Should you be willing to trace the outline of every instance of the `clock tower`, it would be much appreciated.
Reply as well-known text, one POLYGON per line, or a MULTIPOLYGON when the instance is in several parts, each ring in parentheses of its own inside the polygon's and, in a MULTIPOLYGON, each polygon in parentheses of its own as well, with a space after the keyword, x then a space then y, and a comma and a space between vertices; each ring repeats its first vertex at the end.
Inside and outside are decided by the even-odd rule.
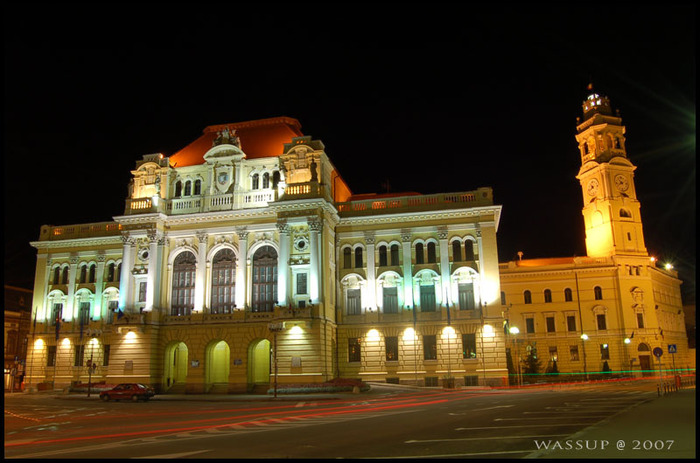
POLYGON ((594 92, 592 85, 588 85, 589 95, 583 103, 583 120, 577 117, 577 132, 576 137, 581 157, 581 167, 577 176, 582 188, 584 222, 585 226, 587 255, 591 257, 625 256, 634 257, 648 257, 644 241, 640 207, 634 184, 634 171, 636 167, 628 159, 625 146, 625 129, 618 111, 613 115, 609 99, 594 92))

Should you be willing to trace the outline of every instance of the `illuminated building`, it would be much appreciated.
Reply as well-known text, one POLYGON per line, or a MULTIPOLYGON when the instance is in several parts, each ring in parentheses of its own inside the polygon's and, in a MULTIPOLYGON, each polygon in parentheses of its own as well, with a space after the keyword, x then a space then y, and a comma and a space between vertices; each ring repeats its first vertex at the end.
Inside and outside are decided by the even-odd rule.
POLYGON ((31 243, 38 251, 34 296, 37 324, 27 363, 27 382, 33 387, 50 384, 57 388, 91 379, 112 384, 128 381, 150 383, 160 392, 220 393, 268 390, 275 370, 280 384, 321 382, 338 376, 426 385, 461 384, 505 384, 507 375, 499 283, 496 236, 501 207, 493 204, 491 188, 432 195, 353 195, 326 154, 323 142, 302 134, 297 120, 284 117, 207 127, 199 138, 172 156, 148 154, 135 164, 123 214, 112 222, 42 227, 39 240, 31 243))
POLYGON ((609 99, 592 92, 583 103, 583 120, 578 120, 576 137, 581 157, 581 167, 577 176, 582 190, 587 257, 522 259, 500 264, 502 304, 510 326, 517 326, 519 334, 509 337, 510 352, 514 359, 520 354, 521 360, 531 348, 535 350, 545 372, 556 360, 558 372, 584 374, 606 370, 651 375, 653 370, 695 367, 694 355, 689 354, 678 275, 673 269, 662 266, 648 253, 645 245, 640 207, 634 181, 635 167, 628 157, 625 145, 625 129, 619 114, 613 115, 609 99), (659 361, 652 353, 657 346, 664 351, 659 361), (671 354, 668 346, 676 346, 677 353, 671 354))

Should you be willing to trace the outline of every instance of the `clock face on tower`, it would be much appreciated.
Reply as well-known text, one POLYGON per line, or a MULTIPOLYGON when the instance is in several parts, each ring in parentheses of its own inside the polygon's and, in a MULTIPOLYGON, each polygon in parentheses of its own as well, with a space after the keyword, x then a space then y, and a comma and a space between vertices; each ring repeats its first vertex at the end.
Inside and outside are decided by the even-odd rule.
POLYGON ((590 196, 596 196, 598 192, 599 184, 597 180, 593 179, 588 182, 587 187, 587 191, 590 196))
POLYGON ((615 176, 614 181, 614 183, 617 189, 622 192, 626 191, 629 187, 629 183, 626 177, 625 176, 620 174, 620 175, 615 176))

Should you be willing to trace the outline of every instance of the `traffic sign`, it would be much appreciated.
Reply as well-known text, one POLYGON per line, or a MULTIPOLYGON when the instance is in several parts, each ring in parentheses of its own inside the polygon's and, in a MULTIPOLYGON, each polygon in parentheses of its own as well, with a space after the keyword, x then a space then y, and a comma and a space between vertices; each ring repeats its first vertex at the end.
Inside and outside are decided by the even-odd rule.
POLYGON ((677 353, 677 345, 675 344, 669 344, 668 347, 668 353, 673 354, 677 353))
POLYGON ((652 352, 654 353, 652 354, 658 358, 660 358, 663 354, 663 350, 659 347, 655 347, 652 352))

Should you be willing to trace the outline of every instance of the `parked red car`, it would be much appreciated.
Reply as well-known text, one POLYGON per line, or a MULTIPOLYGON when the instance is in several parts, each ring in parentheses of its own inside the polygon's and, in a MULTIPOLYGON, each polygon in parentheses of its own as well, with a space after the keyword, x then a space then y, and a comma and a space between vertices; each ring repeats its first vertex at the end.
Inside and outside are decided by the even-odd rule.
POLYGON ((156 394, 153 389, 140 383, 124 383, 116 386, 111 390, 100 392, 100 398, 104 401, 108 401, 111 399, 117 400, 124 399, 129 399, 135 402, 139 400, 147 401, 156 394))

